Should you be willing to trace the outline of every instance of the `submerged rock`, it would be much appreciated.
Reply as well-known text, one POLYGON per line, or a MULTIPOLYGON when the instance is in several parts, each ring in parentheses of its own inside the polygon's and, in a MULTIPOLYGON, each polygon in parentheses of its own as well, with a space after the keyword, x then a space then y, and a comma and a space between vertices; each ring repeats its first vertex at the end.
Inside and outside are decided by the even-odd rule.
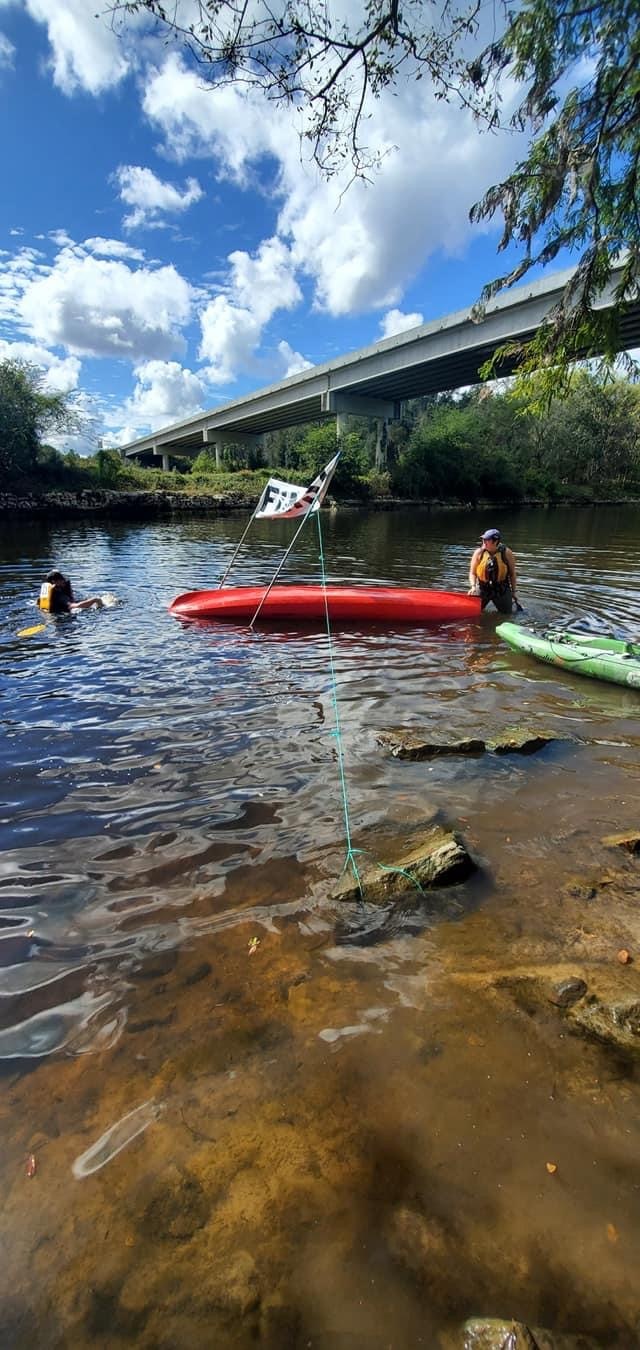
POLYGON ((570 1018, 572 1023, 581 1032, 613 1048, 628 1051, 640 1051, 640 1001, 637 997, 618 1001, 600 999, 594 995, 571 1011, 570 1018))
POLYGON ((502 755, 511 753, 532 754, 558 739, 554 734, 528 729, 509 729, 498 736, 487 739, 473 737, 457 739, 430 735, 427 739, 419 733, 399 728, 392 728, 378 735, 378 744, 391 751, 392 757, 411 760, 418 760, 457 755, 476 756, 486 752, 502 755))
POLYGON ((502 755, 512 753, 525 754, 532 754, 542 749, 559 738, 552 734, 528 729, 510 729, 499 736, 486 740, 486 749, 494 753, 502 755))
POLYGON ((611 834, 603 837, 601 842, 608 847, 617 847, 623 849, 632 854, 640 854, 640 833, 633 831, 624 832, 611 834))
POLYGON ((587 990, 587 984, 583 979, 577 978, 570 978, 562 981, 555 986, 548 995, 549 1001, 560 1007, 569 1007, 585 996, 587 990))
POLYGON ((599 1350, 597 1343, 587 1336, 558 1333, 536 1327, 532 1328, 518 1321, 489 1318, 472 1318, 465 1323, 458 1342, 459 1350, 599 1350))
POLYGON ((595 899, 598 894, 597 884, 588 879, 576 876, 568 879, 562 887, 562 894, 568 898, 579 901, 589 902, 595 899))
POLYGON ((378 735, 378 743, 385 748, 389 749, 393 757, 412 760, 418 760, 451 755, 476 755, 484 753, 486 748, 484 740, 477 738, 466 738, 458 740, 425 739, 419 735, 402 729, 391 729, 378 735))
MULTIPOLYGON (((421 839, 381 867, 374 862, 358 863, 363 890, 369 901, 384 901, 434 887, 454 884, 463 881, 476 870, 476 865, 458 834, 453 830, 437 824, 431 826, 421 839)), ((344 875, 332 894, 332 898, 342 900, 357 900, 360 896, 360 889, 352 873, 344 875)))

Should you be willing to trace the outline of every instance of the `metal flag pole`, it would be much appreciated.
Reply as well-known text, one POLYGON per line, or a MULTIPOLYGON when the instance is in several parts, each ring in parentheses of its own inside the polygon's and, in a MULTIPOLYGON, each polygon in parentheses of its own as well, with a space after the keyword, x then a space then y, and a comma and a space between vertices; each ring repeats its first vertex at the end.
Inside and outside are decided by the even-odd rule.
POLYGON ((232 557, 218 585, 218 589, 222 588, 233 566, 257 513, 262 507, 268 488, 269 484, 267 483, 264 488, 232 557))
POLYGON ((318 487, 310 504, 303 516, 300 524, 276 571, 263 595, 261 600, 248 626, 252 628, 289 555, 309 516, 313 513, 316 502, 323 496, 327 489, 328 483, 326 478, 318 487))

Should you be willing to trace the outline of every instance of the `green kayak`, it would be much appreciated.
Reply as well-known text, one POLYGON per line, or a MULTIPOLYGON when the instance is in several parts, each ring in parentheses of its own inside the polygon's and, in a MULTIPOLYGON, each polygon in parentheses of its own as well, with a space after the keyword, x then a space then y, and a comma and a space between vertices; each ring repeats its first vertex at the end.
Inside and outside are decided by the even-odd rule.
POLYGON ((506 622, 497 626, 496 631, 513 649, 533 656, 537 659, 579 674, 640 689, 640 644, 596 635, 549 630, 538 632, 510 622, 506 622))

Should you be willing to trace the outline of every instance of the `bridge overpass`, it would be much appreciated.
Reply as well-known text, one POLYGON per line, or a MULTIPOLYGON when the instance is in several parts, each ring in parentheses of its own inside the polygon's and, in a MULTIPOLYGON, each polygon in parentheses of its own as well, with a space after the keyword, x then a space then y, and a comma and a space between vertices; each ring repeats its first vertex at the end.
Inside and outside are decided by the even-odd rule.
MULTIPOLYGON (((222 448, 227 445, 255 447, 265 433, 325 418, 337 418, 338 432, 345 416, 363 415, 377 420, 379 449, 385 422, 400 417, 400 404, 410 398, 447 391, 479 382, 478 369, 504 342, 529 340, 560 298, 573 269, 569 269, 512 290, 491 302, 482 321, 475 320, 471 306, 305 371, 283 381, 136 440, 120 448, 123 455, 151 463, 161 457, 164 468, 169 468, 171 454, 195 455, 206 445, 213 447, 218 464, 222 448)), ((620 350, 640 346, 640 297, 627 307, 620 324, 620 350)), ((611 308, 616 279, 615 274, 598 307, 611 308)), ((503 366, 500 374, 509 375, 514 367, 503 366)))

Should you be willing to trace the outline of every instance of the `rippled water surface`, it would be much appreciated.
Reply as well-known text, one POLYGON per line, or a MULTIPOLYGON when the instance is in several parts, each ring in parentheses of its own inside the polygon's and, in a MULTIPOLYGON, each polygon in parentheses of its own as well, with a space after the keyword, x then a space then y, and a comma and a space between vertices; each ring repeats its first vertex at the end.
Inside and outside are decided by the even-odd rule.
MULTIPOLYGON (((557 671, 511 652, 495 635, 495 615, 463 626, 335 631, 292 630, 180 625, 165 606, 180 591, 216 585, 246 524, 242 516, 144 524, 34 523, 2 528, 0 900, 0 1040, 3 1208, 0 1343, 4 1346, 281 1347, 457 1347, 467 1316, 517 1318, 615 1347, 640 1346, 638 1178, 640 1011, 640 860, 602 843, 614 831, 640 831, 639 693, 557 671), (401 835, 436 818, 457 828, 479 866, 470 882, 387 905, 331 899, 345 862, 346 826, 336 742, 337 703, 352 845, 384 865, 401 835), (537 755, 454 756, 418 762, 393 759, 377 740, 382 730, 489 739, 525 726, 557 738, 537 755), (120 608, 53 619, 30 638, 16 634, 39 620, 33 596, 54 564, 70 572, 77 594, 111 591, 124 601, 120 608), (585 1016, 552 1000, 567 979, 586 981, 585 1016), (592 1018, 604 1005, 626 1032, 619 1044, 592 1018)), ((481 528, 498 523, 517 555, 525 619, 637 638, 640 627, 640 509, 608 508, 496 513, 323 515, 328 577, 465 590, 469 557, 481 528)), ((290 525, 257 525, 236 567, 237 583, 267 581, 291 535, 290 525)), ((285 577, 318 581, 317 539, 310 529, 285 577)))

